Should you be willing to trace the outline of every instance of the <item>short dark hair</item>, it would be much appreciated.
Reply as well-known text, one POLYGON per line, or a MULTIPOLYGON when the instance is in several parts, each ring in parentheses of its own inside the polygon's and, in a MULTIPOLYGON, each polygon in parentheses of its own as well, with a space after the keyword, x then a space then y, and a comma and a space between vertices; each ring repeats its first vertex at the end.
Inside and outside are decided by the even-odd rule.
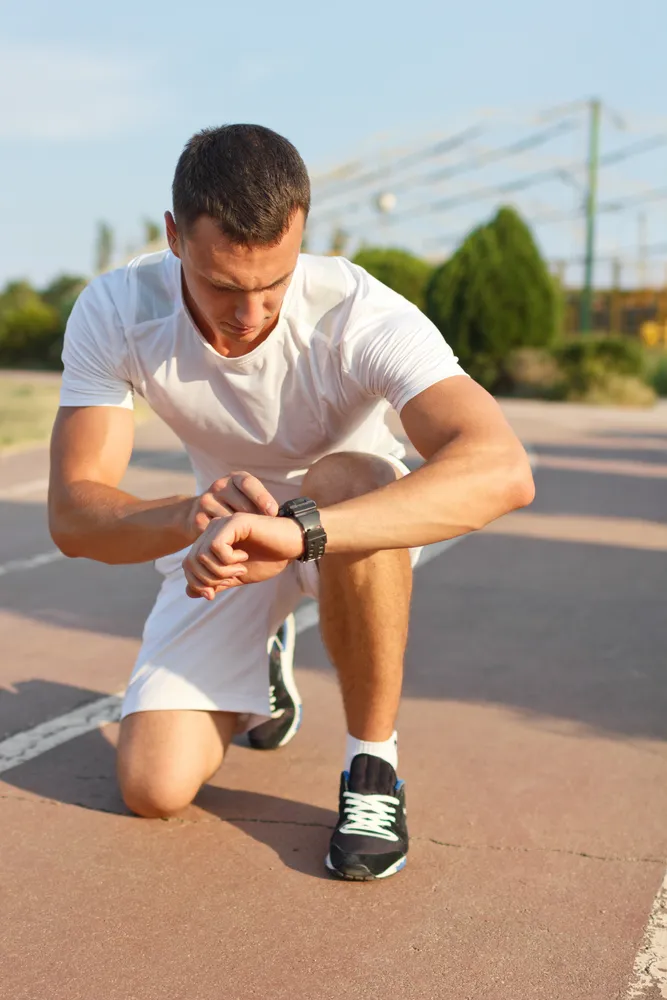
POLYGON ((202 215, 210 216, 230 240, 240 245, 270 245, 278 243, 299 208, 307 217, 310 206, 310 183, 306 167, 298 151, 288 140, 266 127, 248 124, 233 124, 199 131, 187 143, 177 163, 172 188, 174 216, 179 229, 185 235, 202 215))

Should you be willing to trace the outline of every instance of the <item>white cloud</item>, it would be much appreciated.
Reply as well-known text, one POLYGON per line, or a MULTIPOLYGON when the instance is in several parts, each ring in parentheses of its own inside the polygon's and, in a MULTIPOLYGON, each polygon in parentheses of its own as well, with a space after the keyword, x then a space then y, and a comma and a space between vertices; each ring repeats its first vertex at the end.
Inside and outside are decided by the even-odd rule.
POLYGON ((131 130, 153 118, 158 110, 151 66, 135 57, 123 54, 100 53, 54 44, 0 41, 0 139, 68 140, 112 137, 131 130))

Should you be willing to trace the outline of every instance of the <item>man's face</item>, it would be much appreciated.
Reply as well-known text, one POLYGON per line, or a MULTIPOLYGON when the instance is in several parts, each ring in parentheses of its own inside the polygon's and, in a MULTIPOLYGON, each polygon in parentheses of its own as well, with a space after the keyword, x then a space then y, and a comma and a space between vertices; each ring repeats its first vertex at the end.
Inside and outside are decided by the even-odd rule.
POLYGON ((170 248, 181 260, 184 279, 194 318, 205 327, 201 332, 224 338, 234 353, 234 347, 250 349, 254 342, 271 329, 277 318, 299 256, 304 226, 303 213, 299 210, 276 246, 241 246, 231 243, 209 216, 201 216, 184 239, 179 237, 171 212, 165 215, 170 248))

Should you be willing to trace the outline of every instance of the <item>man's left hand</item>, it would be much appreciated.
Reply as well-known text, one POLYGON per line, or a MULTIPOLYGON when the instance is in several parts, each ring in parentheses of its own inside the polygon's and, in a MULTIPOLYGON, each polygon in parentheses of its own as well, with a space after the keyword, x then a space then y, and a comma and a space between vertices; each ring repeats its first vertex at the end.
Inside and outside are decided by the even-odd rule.
POLYGON ((244 584, 260 582, 279 574, 292 559, 298 558, 303 553, 303 535, 299 525, 294 519, 236 512, 231 517, 214 519, 192 546, 183 563, 187 583, 186 594, 191 597, 203 597, 211 601, 217 592, 244 584))

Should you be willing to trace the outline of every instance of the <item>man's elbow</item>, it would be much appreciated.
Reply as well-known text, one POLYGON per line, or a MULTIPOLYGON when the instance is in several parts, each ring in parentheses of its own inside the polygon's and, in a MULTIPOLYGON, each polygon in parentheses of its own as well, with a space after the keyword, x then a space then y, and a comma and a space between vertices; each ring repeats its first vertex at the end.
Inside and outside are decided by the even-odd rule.
POLYGON ((79 550, 76 537, 54 528, 50 528, 50 534, 53 541, 56 546, 63 555, 69 558, 79 558, 82 554, 79 550))
POLYGON ((503 508, 500 513, 504 514, 530 505, 535 497, 535 486, 531 467, 527 457, 524 452, 522 455, 510 461, 504 471, 503 508))
POLYGON ((48 522, 49 532, 52 540, 61 553, 68 558, 80 558, 83 554, 80 550, 80 538, 77 534, 66 528, 63 517, 50 507, 48 514, 48 522))

